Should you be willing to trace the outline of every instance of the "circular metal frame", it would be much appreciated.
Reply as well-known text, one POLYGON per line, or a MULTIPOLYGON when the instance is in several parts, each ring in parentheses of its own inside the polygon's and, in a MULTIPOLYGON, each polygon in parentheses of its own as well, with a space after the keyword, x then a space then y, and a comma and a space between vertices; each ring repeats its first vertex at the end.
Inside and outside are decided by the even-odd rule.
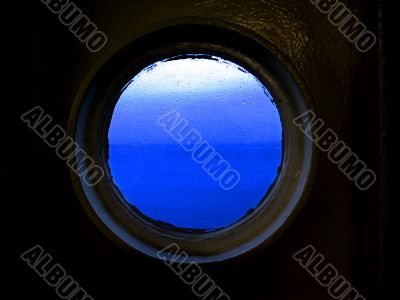
POLYGON ((95 76, 83 97, 77 97, 75 104, 76 109, 71 113, 69 133, 81 147, 105 170, 106 176, 100 183, 93 187, 86 185, 84 181, 72 174, 75 189, 86 211, 97 226, 108 236, 126 249, 134 249, 153 257, 157 257, 157 252, 173 243, 177 243, 181 249, 191 256, 191 261, 205 263, 221 261, 241 255, 262 244, 269 243, 282 233, 303 205, 311 182, 316 156, 312 142, 295 127, 292 122, 298 115, 311 108, 295 81, 288 71, 269 50, 270 46, 262 44, 243 34, 213 26, 185 25, 170 28, 148 35, 132 43, 112 58, 95 76), (137 74, 150 65, 158 61, 185 56, 194 54, 201 54, 206 56, 217 56, 238 64, 256 76, 272 95, 280 113, 283 130, 283 151, 281 169, 276 180, 265 197, 254 211, 230 226, 210 232, 180 229, 155 222, 145 216, 125 203, 121 194, 113 182, 108 164, 108 129, 114 107, 127 83, 137 74))

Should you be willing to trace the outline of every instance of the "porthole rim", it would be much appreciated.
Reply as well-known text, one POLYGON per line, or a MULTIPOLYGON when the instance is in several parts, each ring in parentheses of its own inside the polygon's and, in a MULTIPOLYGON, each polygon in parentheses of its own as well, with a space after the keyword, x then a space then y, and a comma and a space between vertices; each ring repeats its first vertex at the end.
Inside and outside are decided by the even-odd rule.
MULTIPOLYGON (((312 178, 313 169, 313 165, 312 161, 316 160, 315 147, 311 144, 309 156, 310 160, 309 167, 307 171, 307 176, 308 180, 305 184, 300 196, 295 206, 291 209, 291 213, 274 231, 269 237, 258 235, 256 245, 251 246, 244 250, 232 252, 232 249, 218 253, 211 253, 204 255, 193 254, 192 259, 197 262, 215 262, 232 258, 243 254, 261 244, 266 244, 274 240, 291 221, 288 219, 293 219, 294 212, 298 211, 304 204, 304 199, 307 193, 307 186, 312 178)), ((80 199, 86 211, 95 223, 104 233, 123 247, 123 248, 131 250, 132 245, 123 240, 126 233, 108 227, 117 225, 114 222, 110 222, 105 226, 104 217, 100 217, 96 211, 96 205, 87 198, 93 197, 93 191, 83 191, 81 182, 72 174, 72 180, 77 191, 80 199)), ((155 249, 147 244, 143 243, 139 248, 137 244, 133 247, 136 253, 137 250, 155 258, 157 257, 156 253, 159 249, 155 249)), ((293 85, 294 79, 289 75, 289 71, 277 59, 270 51, 270 49, 265 50, 275 58, 271 65, 278 65, 285 70, 286 74, 281 75, 289 76, 293 85)), ((74 124, 79 124, 77 115, 71 114, 70 123, 70 131, 74 137, 77 132, 74 124)), ((304 104, 309 103, 304 107, 308 108, 312 107, 309 101, 305 100, 297 84, 295 84, 298 91, 304 104)), ((273 94, 275 93, 268 86, 256 76, 265 87, 273 94)), ((176 236, 169 240, 174 243, 181 238, 186 238, 181 236, 178 239, 176 236)), ((162 236, 171 238, 171 232, 164 232, 162 236)), ((254 75, 257 73, 246 68, 250 72, 254 75)), ((218 55, 225 59, 224 54, 218 55)), ((135 241, 140 244, 140 239, 135 241)), ((210 241, 209 237, 204 240, 210 241)), ((234 60, 228 59, 236 63, 238 63, 234 60)), ((286 125, 282 121, 282 126, 286 125)), ((284 155, 281 162, 285 159, 284 155)), ((83 97, 80 101, 84 101, 83 97)), ((307 138, 303 137, 304 141, 307 138)), ((88 92, 90 95, 90 88, 88 92)), ((261 201, 265 202, 265 199, 261 201)), ((186 251, 188 249, 182 249, 186 251)))

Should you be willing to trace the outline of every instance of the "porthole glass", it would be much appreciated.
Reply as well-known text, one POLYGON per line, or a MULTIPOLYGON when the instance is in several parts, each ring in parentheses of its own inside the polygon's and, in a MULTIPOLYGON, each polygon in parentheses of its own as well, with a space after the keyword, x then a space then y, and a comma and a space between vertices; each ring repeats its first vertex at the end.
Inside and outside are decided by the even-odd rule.
POLYGON ((279 112, 269 91, 253 74, 233 62, 214 56, 187 55, 157 62, 147 67, 126 84, 114 108, 108 131, 108 162, 113 182, 118 189, 124 201, 152 221, 178 228, 210 231, 229 226, 250 213, 263 201, 268 201, 267 194, 277 177, 282 161, 282 125, 279 112))

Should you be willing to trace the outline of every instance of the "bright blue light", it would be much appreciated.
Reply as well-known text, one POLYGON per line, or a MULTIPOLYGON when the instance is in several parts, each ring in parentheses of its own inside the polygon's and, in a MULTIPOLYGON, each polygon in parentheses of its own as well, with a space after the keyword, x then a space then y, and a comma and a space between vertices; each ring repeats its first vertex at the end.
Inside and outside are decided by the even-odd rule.
POLYGON ((235 64, 215 57, 211 59, 193 57, 161 62, 155 64, 144 70, 129 83, 123 92, 114 110, 109 130, 109 163, 114 182, 124 196, 125 200, 150 218, 182 228, 211 230, 228 226, 236 222, 259 204, 276 178, 282 155, 282 127, 278 111, 269 93, 254 76, 235 64), (197 163, 193 161, 191 152, 185 151, 180 144, 158 124, 157 120, 173 111, 189 123, 188 128, 197 130, 204 140, 240 174, 240 182, 231 190, 225 190, 197 163))

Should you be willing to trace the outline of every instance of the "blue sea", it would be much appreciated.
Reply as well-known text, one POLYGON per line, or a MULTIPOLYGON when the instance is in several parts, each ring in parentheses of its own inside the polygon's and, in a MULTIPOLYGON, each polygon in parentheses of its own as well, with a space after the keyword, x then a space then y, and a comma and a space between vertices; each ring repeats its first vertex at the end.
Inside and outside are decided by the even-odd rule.
POLYGON ((225 227, 237 221, 258 205, 265 195, 276 177, 281 160, 281 144, 222 144, 212 145, 232 167, 240 173, 241 179, 238 185, 229 191, 222 189, 218 182, 214 181, 202 167, 192 160, 191 153, 185 151, 178 144, 173 143, 169 144, 131 145, 111 144, 109 148, 109 163, 114 181, 127 201, 153 220, 168 223, 176 227, 184 228, 210 230, 225 227))

